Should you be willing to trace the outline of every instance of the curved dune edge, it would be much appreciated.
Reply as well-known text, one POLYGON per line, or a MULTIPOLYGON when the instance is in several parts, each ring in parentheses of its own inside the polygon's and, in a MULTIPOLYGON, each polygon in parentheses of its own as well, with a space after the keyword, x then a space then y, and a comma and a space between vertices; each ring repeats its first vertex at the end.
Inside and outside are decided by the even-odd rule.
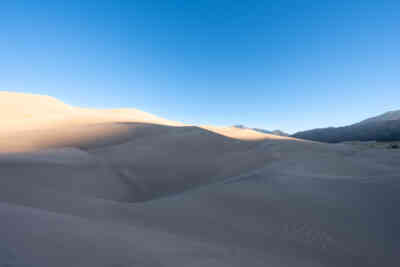
POLYGON ((5 163, 3 172, 15 177, 28 177, 37 172, 41 175, 35 177, 37 183, 63 190, 66 186, 78 194, 89 195, 116 201, 129 202, 143 201, 181 192, 202 185, 209 184, 262 167, 266 164, 279 159, 281 154, 269 151, 262 142, 269 140, 276 142, 295 140, 291 138, 260 133, 252 130, 230 127, 202 126, 187 125, 177 122, 168 120, 134 109, 116 109, 108 110, 71 107, 56 99, 46 96, 5 92, 0 92, 1 119, 4 127, 0 129, 0 163, 5 163), (20 168, 14 169, 13 164, 21 164, 20 168), (76 177, 69 185, 70 177, 76 177), (92 183, 97 186, 88 186, 92 183), (70 166, 63 167, 53 165, 70 166))

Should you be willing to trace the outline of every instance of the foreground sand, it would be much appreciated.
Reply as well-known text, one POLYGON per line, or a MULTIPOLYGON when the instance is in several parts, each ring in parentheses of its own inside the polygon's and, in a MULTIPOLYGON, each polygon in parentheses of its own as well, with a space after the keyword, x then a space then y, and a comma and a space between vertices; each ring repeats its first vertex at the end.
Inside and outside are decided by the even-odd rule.
POLYGON ((93 110, 71 107, 48 97, 0 92, 1 121, 0 136, 0 254, 0 266, 265 266, 396 266, 400 241, 400 216, 397 211, 400 198, 399 194, 400 152, 380 149, 362 149, 349 145, 329 145, 263 134, 252 131, 226 127, 192 126, 166 120, 133 109, 113 110, 93 110))

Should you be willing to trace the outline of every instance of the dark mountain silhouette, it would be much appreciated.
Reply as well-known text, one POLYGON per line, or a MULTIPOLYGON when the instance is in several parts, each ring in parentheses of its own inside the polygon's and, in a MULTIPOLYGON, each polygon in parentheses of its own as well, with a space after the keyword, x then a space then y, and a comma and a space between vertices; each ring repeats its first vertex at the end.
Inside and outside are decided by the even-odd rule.
POLYGON ((351 125, 342 127, 334 127, 315 129, 296 133, 292 135, 293 137, 310 140, 324 142, 334 143, 348 141, 400 141, 400 110, 395 111, 391 111, 375 117, 373 117, 351 125))
POLYGON ((369 122, 385 121, 400 120, 400 110, 396 110, 398 111, 390 111, 380 115, 361 121, 360 124, 371 123, 369 122))

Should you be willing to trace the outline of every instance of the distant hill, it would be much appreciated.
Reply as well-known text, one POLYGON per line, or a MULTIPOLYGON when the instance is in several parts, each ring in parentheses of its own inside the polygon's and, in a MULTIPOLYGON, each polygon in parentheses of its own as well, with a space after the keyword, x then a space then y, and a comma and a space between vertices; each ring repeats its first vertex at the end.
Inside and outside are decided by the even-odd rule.
POLYGON ((390 111, 375 117, 369 118, 360 122, 348 126, 323 128, 299 132, 292 135, 292 137, 316 141, 334 143, 346 141, 400 141, 400 110, 395 111, 390 111))
POLYGON ((400 110, 396 110, 398 111, 390 111, 383 114, 379 115, 375 117, 369 118, 360 122, 360 124, 371 123, 369 122, 385 121, 400 120, 400 110))
POLYGON ((280 130, 275 130, 271 131, 263 129, 257 128, 249 128, 243 125, 234 125, 234 127, 244 129, 249 129, 263 133, 271 134, 281 136, 288 136, 290 135, 280 130))

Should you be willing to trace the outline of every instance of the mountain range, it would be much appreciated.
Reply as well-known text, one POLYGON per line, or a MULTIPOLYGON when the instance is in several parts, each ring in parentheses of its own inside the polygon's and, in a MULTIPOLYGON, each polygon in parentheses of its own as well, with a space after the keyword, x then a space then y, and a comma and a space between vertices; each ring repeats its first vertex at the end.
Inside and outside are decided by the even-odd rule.
POLYGON ((351 125, 340 127, 334 127, 322 128, 298 132, 292 135, 292 137, 309 140, 322 142, 335 143, 347 141, 400 141, 400 109, 395 111, 390 111, 385 113, 362 121, 351 125))

